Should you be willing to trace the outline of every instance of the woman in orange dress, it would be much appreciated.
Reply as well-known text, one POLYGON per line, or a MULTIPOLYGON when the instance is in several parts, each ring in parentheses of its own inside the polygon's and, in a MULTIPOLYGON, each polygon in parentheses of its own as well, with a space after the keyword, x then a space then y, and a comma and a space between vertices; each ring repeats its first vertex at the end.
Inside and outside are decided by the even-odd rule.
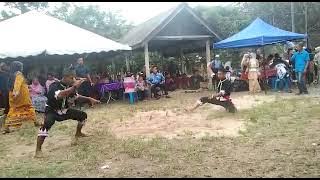
POLYGON ((23 68, 23 64, 22 63, 18 61, 14 61, 11 65, 10 72, 9 83, 9 111, 7 117, 5 121, 4 132, 2 133, 9 133, 11 129, 18 129, 22 126, 22 122, 26 121, 33 122, 36 126, 36 115, 35 110, 32 106, 32 102, 30 96, 28 86, 26 81, 22 73, 23 68))

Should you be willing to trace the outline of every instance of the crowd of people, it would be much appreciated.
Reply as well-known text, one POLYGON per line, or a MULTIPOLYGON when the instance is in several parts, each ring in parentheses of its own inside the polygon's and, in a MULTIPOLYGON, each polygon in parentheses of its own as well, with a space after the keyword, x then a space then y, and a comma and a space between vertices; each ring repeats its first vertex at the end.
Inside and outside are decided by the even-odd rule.
POLYGON ((248 90, 250 94, 256 94, 267 88, 277 92, 285 92, 292 93, 293 85, 297 84, 299 90, 298 95, 304 94, 308 94, 308 92, 306 84, 318 83, 319 76, 318 70, 318 66, 320 62, 320 48, 315 49, 316 55, 313 57, 310 49, 304 48, 303 43, 299 43, 294 47, 288 48, 287 52, 281 57, 279 53, 270 54, 265 59, 261 51, 251 51, 244 53, 241 63, 241 68, 240 73, 232 69, 231 65, 222 63, 219 59, 219 55, 215 55, 215 59, 208 64, 208 70, 212 75, 213 86, 216 90, 218 80, 217 73, 219 68, 224 68, 226 72, 226 78, 232 81, 234 85, 233 87, 236 88, 239 82, 239 81, 248 85, 246 90, 246 86, 242 86, 244 91, 248 90))
POLYGON ((289 48, 286 54, 282 58, 277 52, 273 55, 269 55, 265 64, 264 69, 274 69, 275 72, 269 76, 271 87, 274 91, 279 91, 284 90, 285 92, 292 93, 293 84, 297 83, 298 87, 298 91, 297 95, 308 94, 308 92, 306 84, 310 84, 316 82, 318 74, 317 64, 315 64, 314 58, 311 53, 311 50, 304 48, 303 44, 299 43, 293 48, 289 48))
MULTIPOLYGON (((42 83, 37 76, 36 76, 29 80, 23 74, 23 62, 15 61, 10 64, 6 63, 0 63, 0 108, 4 108, 5 120, 3 126, 3 133, 8 133, 15 129, 20 127, 23 121, 30 121, 38 125, 36 121, 36 112, 45 113, 47 108, 50 88, 53 84, 60 81, 54 72, 48 72, 46 81, 42 83)), ((137 94, 138 100, 143 101, 152 98, 158 100, 163 96, 170 99, 169 92, 179 88, 186 89, 200 89, 200 82, 204 80, 196 69, 190 78, 185 74, 172 74, 166 71, 161 73, 155 64, 151 69, 150 75, 147 79, 145 71, 134 74, 130 72, 127 72, 123 75, 117 75, 115 80, 112 79, 110 74, 105 72, 92 77, 90 70, 84 63, 83 57, 76 60, 76 65, 72 65, 67 68, 75 72, 75 80, 80 80, 84 82, 76 89, 76 93, 84 97, 89 97, 99 101, 101 99, 101 95, 97 87, 101 84, 107 84, 116 82, 121 84, 121 88, 112 93, 116 99, 121 99, 126 91, 124 87, 124 78, 131 78, 134 82, 134 90, 137 94)), ((87 103, 91 108, 95 102, 90 99, 69 97, 68 101, 72 107, 76 106, 83 107, 87 103)))

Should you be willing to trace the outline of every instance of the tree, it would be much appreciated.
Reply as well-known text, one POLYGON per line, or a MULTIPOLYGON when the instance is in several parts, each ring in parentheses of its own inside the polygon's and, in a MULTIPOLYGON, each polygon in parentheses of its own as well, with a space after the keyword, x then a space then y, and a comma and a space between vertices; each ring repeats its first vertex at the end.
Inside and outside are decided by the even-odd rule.
MULTIPOLYGON (((255 19, 258 17, 266 22, 284 30, 291 31, 291 23, 290 2, 241 2, 237 3, 234 3, 233 6, 225 7, 215 7, 199 6, 194 9, 211 25, 211 27, 220 35, 224 38, 230 37, 232 35, 240 31, 244 28, 255 19)), ((310 41, 312 46, 316 46, 320 38, 318 38, 320 34, 320 23, 318 13, 320 9, 320 2, 307 2, 308 12, 308 32, 310 41)), ((305 33, 305 8, 303 2, 294 2, 295 8, 295 25, 297 33, 305 33)))
POLYGON ((9 7, 13 9, 19 10, 21 15, 22 14, 25 13, 31 10, 35 10, 44 9, 48 7, 48 2, 5 2, 5 4, 4 5, 9 7))
POLYGON ((92 5, 84 7, 82 6, 77 6, 73 4, 69 3, 62 3, 62 5, 54 10, 51 14, 56 17, 67 22, 85 29, 96 33, 102 36, 115 40, 119 39, 132 28, 132 25, 127 23, 117 12, 110 12, 112 11, 107 12, 102 10, 97 6, 92 5))
POLYGON ((251 20, 249 16, 244 13, 241 12, 240 9, 234 6, 224 7, 217 6, 213 7, 203 6, 197 6, 196 8, 195 6, 195 11, 208 22, 211 27, 223 38, 226 38, 238 32, 249 24, 251 20))
POLYGON ((10 8, 12 10, 10 11, 1 10, 0 15, 0 21, 5 20, 11 17, 21 14, 25 13, 31 10, 37 10, 44 9, 48 7, 48 2, 4 2, 4 6, 6 6, 10 8))
POLYGON ((2 10, 1 13, 1 17, 0 21, 3 20, 7 19, 15 15, 14 13, 5 11, 6 10, 2 10))

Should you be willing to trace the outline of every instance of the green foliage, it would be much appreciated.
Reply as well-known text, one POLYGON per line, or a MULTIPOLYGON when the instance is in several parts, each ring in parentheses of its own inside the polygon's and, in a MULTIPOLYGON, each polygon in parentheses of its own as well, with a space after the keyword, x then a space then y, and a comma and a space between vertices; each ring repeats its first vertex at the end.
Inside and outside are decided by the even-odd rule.
POLYGON ((245 27, 251 22, 251 17, 246 14, 242 12, 241 13, 241 9, 234 6, 224 7, 217 6, 213 7, 203 6, 197 6, 196 8, 195 6, 195 11, 206 20, 206 21, 223 39, 229 37, 245 27))
POLYGON ((2 10, 0 12, 0 21, 4 20, 17 15, 25 13, 31 10, 39 10, 43 9, 48 8, 48 2, 4 2, 4 6, 7 7, 8 7, 12 10, 8 11, 2 10))
POLYGON ((92 5, 88 6, 77 6, 70 3, 63 2, 61 6, 56 8, 51 14, 56 17, 67 22, 85 29, 96 33, 102 36, 115 40, 119 39, 128 32, 132 25, 127 23, 123 18, 118 12, 104 11, 97 6, 92 5))
POLYGON ((44 9, 48 7, 48 2, 5 2, 5 6, 7 6, 13 9, 18 10, 19 10, 21 14, 22 14, 31 10, 38 9, 44 9))

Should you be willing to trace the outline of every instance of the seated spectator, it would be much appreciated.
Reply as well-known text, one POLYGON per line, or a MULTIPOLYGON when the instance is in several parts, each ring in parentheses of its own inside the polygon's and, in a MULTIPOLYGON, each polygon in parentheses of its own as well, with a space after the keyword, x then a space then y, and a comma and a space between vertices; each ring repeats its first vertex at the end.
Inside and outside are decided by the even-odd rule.
POLYGON ((45 110, 47 99, 44 94, 45 94, 45 90, 43 86, 42 87, 38 79, 39 78, 33 78, 32 83, 29 87, 32 103, 32 104, 37 112, 45 112, 45 110))
POLYGON ((146 75, 142 70, 139 74, 139 76, 142 76, 145 81, 146 79, 146 75))
POLYGON ((274 56, 273 62, 270 66, 270 68, 274 68, 277 69, 277 75, 272 78, 273 82, 273 90, 277 91, 276 87, 276 83, 278 82, 282 82, 280 83, 281 85, 283 81, 284 82, 286 91, 289 92, 291 92, 290 88, 290 79, 289 68, 290 70, 289 64, 288 62, 282 59, 278 53, 277 52, 274 56), (282 78, 282 74, 286 74, 284 78, 282 78), (285 72, 281 74, 278 73, 282 71, 282 72, 285 72), (279 65, 281 66, 278 66, 279 65))
POLYGON ((177 73, 174 80, 176 83, 177 88, 180 89, 182 88, 181 82, 182 80, 181 74, 179 73, 177 73))
POLYGON ((225 71, 226 69, 226 79, 231 80, 231 71, 229 66, 226 66, 225 71))
POLYGON ((163 75, 163 74, 158 72, 158 68, 157 66, 153 66, 152 71, 149 78, 148 77, 148 82, 151 86, 151 93, 155 95, 154 96, 156 99, 160 99, 161 95, 160 96, 160 91, 164 91, 166 97, 169 98, 168 93, 165 87, 165 79, 163 75))
POLYGON ((47 76, 47 80, 45 84, 46 84, 46 88, 45 86, 46 90, 47 93, 49 90, 50 85, 55 82, 58 81, 60 81, 56 78, 55 77, 53 73, 48 73, 47 76))
POLYGON ((202 76, 200 75, 198 70, 195 70, 193 73, 193 74, 190 79, 191 79, 190 82, 190 88, 193 90, 199 89, 200 87, 200 82, 203 82, 204 80, 202 76))
POLYGON ((121 84, 121 88, 117 91, 117 96, 116 94, 117 97, 115 98, 120 99, 123 97, 124 90, 123 81, 123 77, 122 79, 121 75, 117 75, 117 77, 115 81, 116 83, 120 83, 121 84))
POLYGON ((100 98, 99 87, 99 83, 98 83, 100 79, 100 75, 99 77, 98 73, 94 73, 91 77, 93 83, 93 87, 90 93, 90 97, 95 98, 93 99, 99 100, 100 98))
POLYGON ((167 73, 166 71, 165 76, 165 86, 168 91, 174 91, 176 89, 176 85, 173 78, 171 77, 170 73, 167 73))
POLYGON ((181 79, 181 83, 182 89, 187 89, 189 86, 189 79, 186 73, 183 73, 181 79))
POLYGON ((103 73, 100 77, 99 82, 98 80, 98 84, 107 84, 111 82, 110 79, 109 75, 107 73, 103 73))
POLYGON ((278 87, 283 84, 284 84, 284 87, 283 87, 286 92, 292 92, 289 89, 289 74, 287 68, 286 70, 286 65, 283 63, 278 63, 275 67, 277 70, 277 78, 275 84, 275 91, 278 91, 278 87))
POLYGON ((143 76, 138 76, 138 79, 136 85, 136 90, 138 95, 138 99, 142 101, 144 100, 146 96, 147 88, 148 88, 146 83, 144 79, 143 80, 143 76))
POLYGON ((273 62, 270 66, 270 68, 274 68, 277 64, 283 63, 286 67, 287 68, 289 68, 289 63, 282 59, 278 53, 277 52, 274 56, 273 62))

